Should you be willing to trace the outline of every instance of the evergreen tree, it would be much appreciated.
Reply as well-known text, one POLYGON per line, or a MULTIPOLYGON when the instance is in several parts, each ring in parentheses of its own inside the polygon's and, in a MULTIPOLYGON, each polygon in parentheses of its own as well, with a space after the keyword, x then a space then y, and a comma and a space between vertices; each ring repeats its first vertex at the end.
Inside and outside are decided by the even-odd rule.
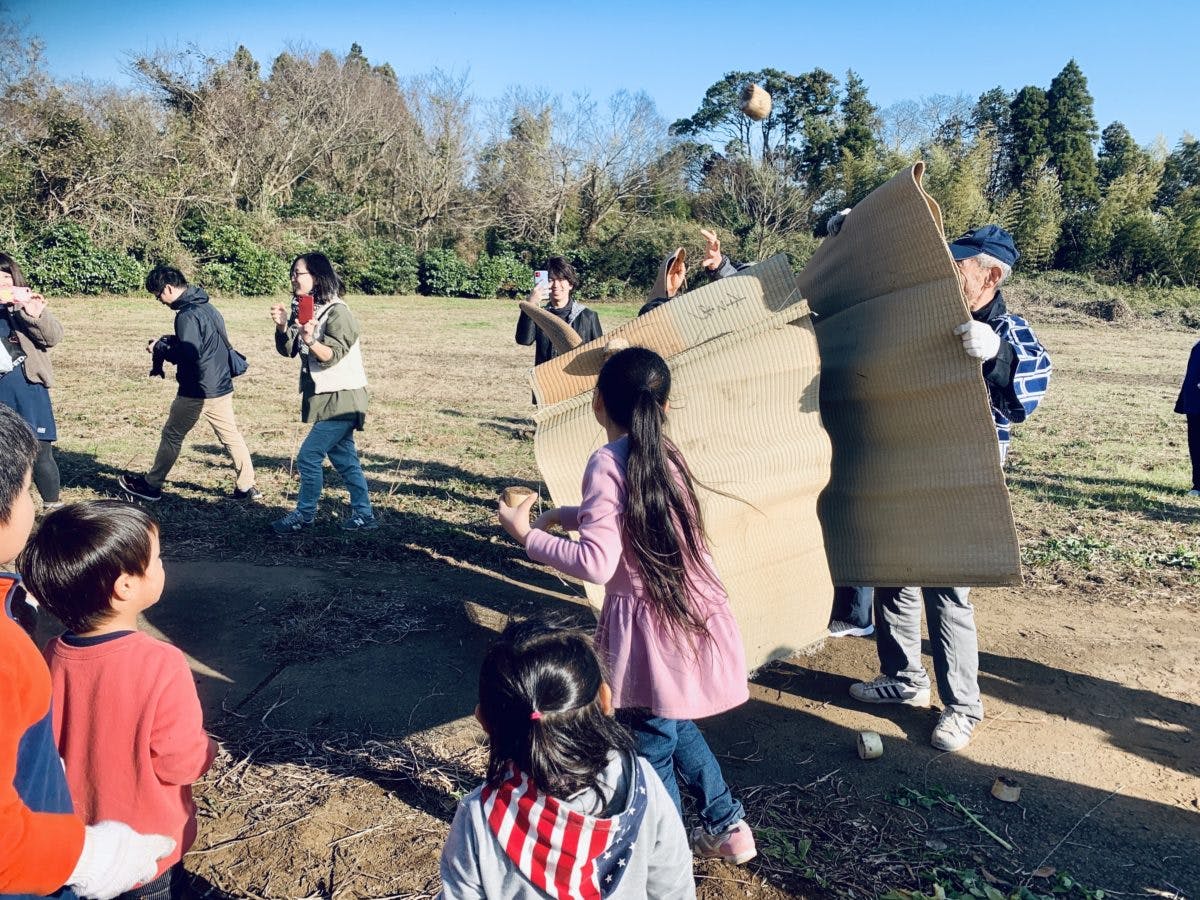
POLYGON ((1005 192, 1011 165, 1009 154, 1010 145, 1011 95, 998 85, 980 95, 972 112, 970 127, 976 137, 987 136, 992 142, 993 152, 987 188, 989 202, 996 203, 1005 192))
POLYGON ((1047 136, 1047 112, 1048 106, 1046 92, 1037 86, 1026 86, 1017 93, 1011 105, 1005 154, 1009 164, 1006 191, 1018 189, 1037 168, 1039 161, 1050 154, 1047 136))
POLYGON ((1087 80, 1073 58, 1053 80, 1046 96, 1047 102, 1048 139, 1051 163, 1058 171, 1063 190, 1064 202, 1069 210, 1078 211, 1098 201, 1097 168, 1093 146, 1098 130, 1093 111, 1093 101, 1087 87, 1087 80))
POLYGON ((847 72, 843 97, 840 104, 842 123, 842 129, 837 142, 840 150, 849 152, 857 159, 863 159, 871 155, 876 148, 875 126, 877 115, 877 108, 868 100, 866 84, 852 69, 847 72))
POLYGON ((1101 137, 1101 146, 1098 158, 1098 172, 1100 186, 1105 187, 1122 176, 1144 170, 1149 160, 1147 156, 1136 143, 1128 129, 1120 122, 1113 122, 1103 130, 1101 137))

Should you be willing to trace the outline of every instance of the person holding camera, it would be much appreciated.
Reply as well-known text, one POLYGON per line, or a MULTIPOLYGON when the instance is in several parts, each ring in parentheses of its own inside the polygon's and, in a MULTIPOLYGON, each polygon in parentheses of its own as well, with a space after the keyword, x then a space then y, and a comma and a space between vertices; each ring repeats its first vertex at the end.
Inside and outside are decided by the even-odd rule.
MULTIPOLYGON (((546 281, 536 281, 534 287, 527 299, 531 304, 544 303, 546 311, 561 319, 577 333, 584 344, 603 335, 597 313, 575 300, 571 299, 571 292, 579 287, 580 279, 568 260, 561 256, 554 256, 545 263, 546 281)), ((539 365, 559 355, 548 337, 523 310, 517 321, 515 341, 521 345, 535 344, 535 365, 539 365)))
POLYGON ((119 476, 119 484, 126 493, 150 502, 160 500, 163 486, 181 450, 184 439, 202 416, 206 419, 233 462, 237 481, 231 497, 238 500, 258 501, 263 496, 255 485, 255 475, 251 457, 234 415, 231 352, 223 319, 201 286, 189 285, 180 269, 158 265, 146 276, 145 287, 158 301, 175 312, 174 334, 148 341, 146 349, 156 359, 152 374, 162 375, 162 361, 174 363, 179 389, 163 427, 160 444, 151 468, 145 475, 128 473, 119 476))
POLYGON ((0 402, 19 413, 33 431, 38 440, 38 450, 33 469, 33 479, 46 510, 60 506, 60 473, 52 448, 57 436, 55 419, 49 389, 53 381, 53 372, 48 351, 63 339, 63 327, 49 310, 45 298, 29 288, 17 263, 9 254, 0 253, 0 402))

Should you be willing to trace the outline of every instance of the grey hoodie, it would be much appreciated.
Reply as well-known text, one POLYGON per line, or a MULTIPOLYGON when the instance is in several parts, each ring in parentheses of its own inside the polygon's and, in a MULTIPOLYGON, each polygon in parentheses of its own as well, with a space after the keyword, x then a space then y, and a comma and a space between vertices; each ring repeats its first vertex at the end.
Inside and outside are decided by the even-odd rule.
MULTIPOLYGON (((656 772, 640 757, 613 752, 600 778, 603 794, 587 790, 558 803, 581 816, 590 825, 629 821, 633 812, 640 826, 625 847, 619 880, 611 892, 602 885, 599 896, 621 900, 637 898, 665 898, 687 900, 695 897, 692 856, 681 819, 656 772)), ((491 900, 541 900, 559 895, 545 893, 511 860, 488 823, 486 785, 482 785, 460 802, 439 864, 443 886, 439 897, 448 900, 487 898, 491 900)), ((566 896, 587 896, 583 890, 566 896)), ((538 855, 535 848, 525 858, 538 855)), ((530 847, 537 843, 531 836, 530 847)))

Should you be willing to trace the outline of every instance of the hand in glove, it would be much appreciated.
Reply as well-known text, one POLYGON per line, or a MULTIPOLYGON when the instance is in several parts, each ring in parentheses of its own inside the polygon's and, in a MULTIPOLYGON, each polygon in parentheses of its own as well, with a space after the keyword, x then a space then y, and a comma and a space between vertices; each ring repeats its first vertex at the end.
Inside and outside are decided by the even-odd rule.
POLYGON ((142 835, 120 821, 105 821, 86 827, 83 851, 73 873, 67 883, 82 897, 109 900, 156 876, 159 860, 174 850, 176 841, 163 835, 142 835))
POLYGON ((826 226, 827 234, 832 237, 837 235, 851 211, 849 207, 836 213, 828 219, 826 226))
POLYGON ((984 361, 990 360, 996 357, 1000 350, 1001 338, 990 326, 985 323, 972 320, 957 327, 953 333, 961 336, 964 350, 969 356, 984 361))

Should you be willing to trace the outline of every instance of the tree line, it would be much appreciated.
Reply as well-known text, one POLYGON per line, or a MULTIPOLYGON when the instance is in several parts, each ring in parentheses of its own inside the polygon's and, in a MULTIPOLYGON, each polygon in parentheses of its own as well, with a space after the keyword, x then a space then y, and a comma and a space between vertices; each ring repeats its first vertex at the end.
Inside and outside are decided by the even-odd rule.
POLYGON ((191 48, 142 56, 129 63, 136 82, 128 88, 57 81, 45 72, 39 43, 0 23, 0 235, 44 291, 63 293, 135 292, 147 267, 164 260, 179 264, 212 289, 247 294, 282 292, 291 255, 316 247, 329 254, 355 292, 486 296, 529 289, 529 269, 554 252, 569 256, 586 276, 585 296, 615 296, 647 288, 663 255, 679 243, 698 249, 697 224, 717 228, 730 255, 749 261, 784 251, 799 265, 814 251, 830 213, 853 204, 917 158, 927 161, 926 187, 942 206, 948 234, 996 220, 1016 235, 1024 270, 1067 269, 1109 280, 1195 285, 1200 271, 1200 143, 1188 135, 1172 148, 1139 145, 1119 121, 1099 130, 1084 74, 1072 59, 1047 87, 993 88, 977 98, 939 96, 878 108, 857 73, 732 71, 705 91, 693 116, 668 124, 644 92, 619 92, 604 100, 516 88, 488 104, 472 96, 466 80, 437 73, 401 76, 388 64, 373 64, 356 43, 347 54, 290 49, 265 68, 243 47, 221 59, 191 48), (757 123, 741 113, 737 96, 748 82, 760 83, 773 97, 772 114, 757 123))

